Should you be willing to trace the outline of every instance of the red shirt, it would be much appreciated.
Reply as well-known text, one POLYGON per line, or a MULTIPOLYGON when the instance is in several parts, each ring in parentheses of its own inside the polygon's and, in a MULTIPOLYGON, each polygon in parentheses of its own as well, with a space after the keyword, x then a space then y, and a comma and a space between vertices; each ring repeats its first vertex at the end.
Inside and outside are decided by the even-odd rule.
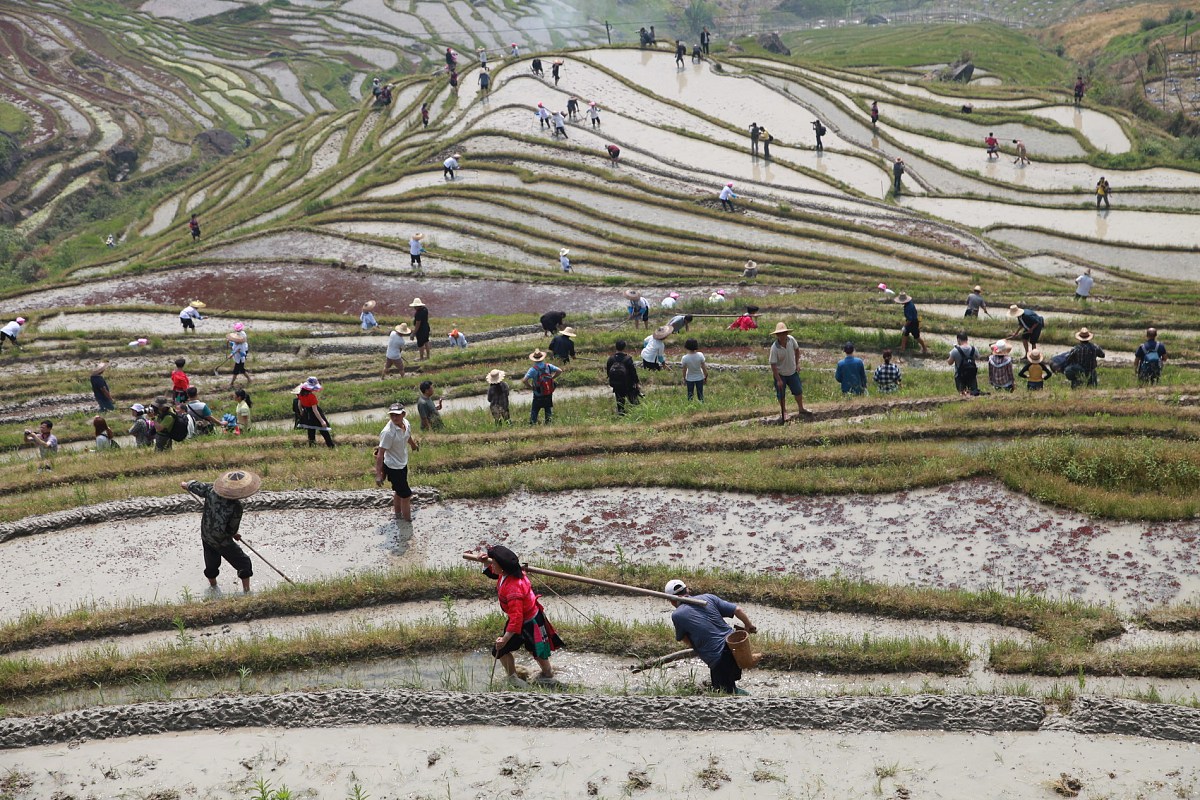
POLYGON ((310 408, 318 405, 318 398, 315 392, 307 391, 302 391, 298 396, 300 408, 310 408))
POLYGON ((177 369, 171 373, 171 378, 173 390, 177 392, 186 392, 190 387, 190 383, 188 375, 182 370, 177 369))
POLYGON ((754 318, 749 315, 743 315, 736 319, 729 327, 730 330, 740 330, 745 331, 755 329, 758 327, 754 318))
POLYGON ((504 631, 519 635, 525 621, 533 619, 537 613, 537 600, 527 577, 518 578, 502 575, 497 581, 497 592, 501 610, 509 617, 504 631))

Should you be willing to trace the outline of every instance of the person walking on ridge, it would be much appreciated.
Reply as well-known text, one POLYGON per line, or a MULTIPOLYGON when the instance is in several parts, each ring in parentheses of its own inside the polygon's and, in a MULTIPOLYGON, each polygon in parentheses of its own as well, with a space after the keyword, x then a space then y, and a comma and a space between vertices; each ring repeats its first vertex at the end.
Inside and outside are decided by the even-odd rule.
POLYGON ((966 309, 964 313, 964 318, 978 318, 981 310, 985 314, 990 317, 990 312, 983 297, 983 291, 980 285, 975 285, 969 294, 966 301, 966 309))
POLYGON ((901 186, 901 179, 905 172, 905 166, 904 161, 900 158, 896 158, 892 168, 894 179, 894 195, 898 196, 900 194, 901 186))
POLYGON ((749 134, 751 142, 751 151, 752 155, 757 155, 759 151, 760 129, 756 122, 752 122, 749 128, 749 134))
POLYGON ((800 352, 798 342, 790 334, 790 329, 782 322, 778 322, 774 331, 775 340, 770 349, 769 362, 772 372, 773 380, 781 412, 780 425, 787 422, 785 388, 791 391, 796 400, 799 415, 811 418, 812 412, 804 408, 802 383, 798 371, 800 352))
POLYGON ((873 100, 870 109, 870 115, 872 128, 876 128, 879 117, 879 110, 877 101, 873 100))
POLYGON ((1081 75, 1078 75, 1075 83, 1073 92, 1074 96, 1074 106, 1080 106, 1084 97, 1086 87, 1083 79, 1081 75))
POLYGON ((526 373, 523 380, 525 386, 533 390, 533 395, 530 416, 530 425, 536 425, 539 411, 544 409, 544 424, 551 425, 553 410, 553 395, 558 377, 563 372, 560 368, 546 362, 546 353, 537 348, 529 357, 533 364, 526 373))
POLYGON ((908 349, 908 341, 910 337, 919 345, 923 354, 927 353, 927 347, 920 334, 920 317, 913 298, 902 292, 893 299, 893 303, 902 304, 905 321, 901 331, 902 337, 901 350, 908 349))

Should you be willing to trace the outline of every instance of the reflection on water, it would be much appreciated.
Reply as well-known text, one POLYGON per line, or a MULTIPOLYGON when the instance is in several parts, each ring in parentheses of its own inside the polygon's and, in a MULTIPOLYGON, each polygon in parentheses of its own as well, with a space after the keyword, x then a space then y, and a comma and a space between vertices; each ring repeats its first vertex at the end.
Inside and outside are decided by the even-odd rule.
POLYGON ((1099 211, 1096 216, 1096 237, 1102 239, 1107 238, 1108 232, 1108 223, 1107 219, 1108 213, 1107 211, 1099 211))

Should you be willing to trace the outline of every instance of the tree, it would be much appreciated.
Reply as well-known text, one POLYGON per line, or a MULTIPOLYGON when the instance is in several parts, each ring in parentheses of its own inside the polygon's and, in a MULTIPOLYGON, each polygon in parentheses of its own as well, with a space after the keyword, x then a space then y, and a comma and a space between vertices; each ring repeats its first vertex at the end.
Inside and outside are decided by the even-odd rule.
POLYGON ((705 0, 690 0, 689 4, 684 13, 685 20, 691 33, 698 36, 704 27, 715 27, 713 7, 705 0))

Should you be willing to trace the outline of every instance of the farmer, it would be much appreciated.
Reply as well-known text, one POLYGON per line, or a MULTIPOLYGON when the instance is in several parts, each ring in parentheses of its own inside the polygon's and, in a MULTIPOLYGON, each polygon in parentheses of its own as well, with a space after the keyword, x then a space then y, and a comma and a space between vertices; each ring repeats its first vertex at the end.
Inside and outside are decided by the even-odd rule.
POLYGON ((1090 293, 1095 283, 1091 269, 1087 268, 1082 274, 1075 279, 1076 288, 1075 299, 1086 301, 1090 297, 1090 293))
POLYGON ((570 250, 567 248, 561 248, 559 252, 560 266, 562 273, 572 273, 571 263, 569 257, 570 250))
POLYGON ((447 71, 450 71, 454 69, 457 63, 457 54, 449 47, 447 47, 445 55, 445 60, 447 67, 447 71))
POLYGON ((540 124, 539 129, 552 129, 550 122, 551 114, 548 109, 546 109, 543 103, 539 102, 535 113, 539 120, 540 124))
POLYGON ((558 687, 563 685, 554 675, 550 660, 552 651, 565 646, 549 621, 521 566, 519 559, 510 549, 501 545, 493 545, 482 554, 466 553, 469 557, 486 562, 483 574, 496 580, 496 589, 501 611, 508 617, 503 632, 495 641, 491 654, 504 666, 509 685, 515 688, 528 688, 529 684, 517 672, 514 653, 523 648, 534 658, 541 672, 530 680, 533 684, 546 687, 558 687))
POLYGON ((871 124, 873 128, 876 127, 879 117, 879 110, 877 101, 873 100, 870 109, 871 124))
POLYGON ((666 324, 671 327, 675 333, 688 330, 691 322, 694 320, 694 316, 689 314, 675 314, 666 324))
POLYGON ((1109 182, 1102 176, 1099 180, 1096 187, 1096 206, 1098 211, 1102 201, 1104 204, 1105 210, 1109 210, 1110 204, 1109 198, 1112 192, 1109 182))
POLYGON ((487 51, 482 45, 477 48, 477 56, 481 69, 486 71, 489 70, 488 61, 488 55, 487 51))
POLYGON ((812 121, 812 126, 814 131, 816 142, 816 152, 823 152, 823 148, 822 137, 826 134, 827 130, 821 121, 819 119, 812 121))
POLYGON ((987 149, 987 157, 989 161, 994 157, 999 158, 999 144, 997 139, 992 132, 990 132, 985 139, 985 145, 987 149))
POLYGON ((915 301, 907 293, 902 292, 893 299, 893 303, 902 304, 905 322, 901 329, 902 339, 901 350, 907 349, 910 335, 920 347, 923 354, 927 352, 927 348, 920 334, 920 320, 915 301))
POLYGON ((671 325, 662 325, 643 340, 643 348, 641 352, 642 368, 654 371, 660 371, 668 366, 665 357, 665 340, 675 332, 671 325))
POLYGON ((110 363, 101 361, 91 373, 90 382, 93 393, 101 412, 115 410, 115 404, 104 374, 110 363))
POLYGON ((411 330, 407 324, 401 323, 393 328, 389 334, 385 356, 385 364, 381 378, 386 378, 393 366, 399 369, 400 378, 405 376, 405 368, 403 360, 403 350, 406 337, 411 336, 411 330))
POLYGON ((1071 350, 1067 359, 1064 374, 1071 382, 1071 388, 1076 388, 1085 383, 1089 387, 1096 387, 1098 383, 1098 360, 1106 357, 1104 351, 1092 342, 1093 335, 1085 326, 1074 335, 1079 343, 1071 350))
POLYGON ((1013 164, 1019 164, 1023 166, 1030 164, 1031 162, 1028 156, 1026 147, 1023 141, 1015 138, 1012 142, 1016 149, 1017 156, 1014 160, 1013 164))
POLYGON ((463 333, 456 328, 448 333, 447 338, 452 349, 466 349, 468 346, 468 341, 463 333))
POLYGON ((430 118, 430 110, 428 102, 423 102, 421 107, 420 114, 423 127, 428 127, 430 118))
POLYGON ((1152 385, 1157 384, 1161 375, 1162 367, 1166 360, 1167 354, 1166 347, 1157 340, 1158 331, 1154 328, 1147 328, 1145 335, 1147 340, 1139 346, 1134 355, 1134 369, 1140 384, 1150 383, 1152 385))
POLYGON ((707 300, 708 304, 722 304, 727 301, 726 294, 726 290, 722 289, 718 289, 711 293, 707 300))
POLYGON ((556 110, 551 114, 552 136, 556 138, 561 135, 564 138, 569 138, 565 129, 565 118, 563 113, 556 110))
POLYGON ((480 87, 480 91, 485 95, 489 93, 491 78, 490 73, 485 69, 481 70, 478 76, 478 82, 480 87))
POLYGON ((894 179, 894 194, 898 195, 900 193, 901 185, 901 179, 905 172, 905 164, 901 158, 896 158, 892 168, 894 179))
POLYGON ((411 425, 408 421, 404 404, 396 402, 389 407, 388 414, 389 421, 381 432, 379 442, 375 452, 375 481, 378 488, 386 479, 393 488, 393 508, 396 519, 411 523, 412 517, 411 502, 412 492, 408 482, 408 463, 410 450, 419 451, 419 444, 411 435, 411 425))
MULTIPOLYGON (((702 608, 672 600, 674 608, 671 618, 675 631, 676 640, 695 650, 697 656, 710 667, 710 680, 713 691, 733 695, 749 695, 746 691, 737 688, 736 681, 741 679, 742 673, 727 642, 727 637, 735 631, 725 622, 724 618, 737 618, 749 634, 758 630, 740 607, 713 594, 694 595, 706 603, 702 608)), ((675 597, 693 597, 688 587, 682 580, 674 579, 665 583, 664 592, 675 597)))
POLYGON ((902 380, 901 372, 898 366, 892 363, 893 354, 890 348, 885 348, 882 352, 883 363, 874 370, 873 380, 878 390, 884 394, 890 394, 896 392, 900 387, 902 380))
POLYGON ((638 375, 633 360, 625 351, 627 344, 624 340, 617 340, 614 345, 614 352, 608 359, 605 366, 605 370, 608 382, 614 393, 616 401, 616 408, 618 416, 624 416, 626 401, 633 405, 639 404, 640 388, 638 375))
POLYGON ((378 323, 372 311, 376 305, 376 301, 370 300, 363 304, 360 314, 360 320, 361 328, 365 333, 378 327, 378 323))
POLYGON ((719 198, 723 210, 734 211, 735 207, 732 201, 738 197, 733 190, 733 182, 727 182, 723 188, 719 191, 719 198))
POLYGON ((752 155, 757 155, 759 151, 759 145, 761 130, 756 122, 752 122, 749 128, 749 133, 751 144, 751 151, 752 155))
POLYGON ((1048 366, 1044 364, 1044 358, 1042 352, 1035 348, 1028 353, 1027 362, 1017 374, 1018 376, 1026 379, 1028 391, 1039 391, 1043 389, 1045 379, 1053 375, 1048 366))
POLYGON ((1074 103, 1077 107, 1081 104, 1085 93, 1085 84, 1081 75, 1078 75, 1075 83, 1073 92, 1074 96, 1074 103))
POLYGON ((193 213, 188 224, 191 234, 192 240, 195 241, 199 240, 201 236, 201 229, 197 214, 193 213))
POLYGON ((990 312, 983 297, 983 291, 980 285, 975 285, 970 292, 966 301, 966 309, 964 314, 964 318, 978 318, 981 310, 990 317, 990 312))
POLYGON ((4 325, 0 330, 0 352, 2 352, 5 341, 9 342, 15 347, 20 348, 17 339, 23 330, 26 320, 24 317, 19 317, 4 325))
POLYGON ((957 343, 950 351, 947 363, 954 367, 955 386, 960 395, 964 397, 980 395, 977 382, 978 370, 976 349, 969 344, 968 334, 964 332, 959 332, 956 338, 957 343))
POLYGON ((573 340, 576 334, 572 327, 566 327, 556 336, 551 341, 549 345, 549 350, 559 359, 561 363, 569 363, 576 355, 575 346, 573 340))
POLYGON ((444 170, 443 174, 444 180, 449 180, 453 181, 455 178, 455 172, 459 167, 458 159, 461 158, 461 154, 455 153, 448 158, 443 163, 444 170))
POLYGON ((187 391, 190 386, 190 378, 184 370, 187 360, 181 357, 174 361, 176 369, 170 374, 172 386, 173 399, 175 403, 181 403, 186 401, 187 397, 187 391))
POLYGON ((861 395, 866 394, 866 384, 867 380, 864 362, 855 355, 855 347, 853 343, 847 342, 843 348, 845 357, 838 362, 835 372, 835 379, 840 385, 844 395, 850 394, 861 395))
POLYGON ((571 121, 575 121, 577 119, 579 110, 579 100, 573 96, 567 100, 567 111, 568 117, 571 121))
POLYGON ((428 308, 419 297, 414 299, 409 308, 414 308, 413 317, 413 335, 418 346, 419 360, 427 360, 430 356, 430 350, 429 341, 431 333, 431 328, 428 308))
POLYGON ((257 493, 262 479, 249 471, 234 470, 225 473, 212 484, 194 480, 182 482, 180 487, 203 501, 201 536, 205 566, 204 573, 209 582, 210 593, 218 595, 217 580, 222 560, 228 562, 237 572, 244 593, 250 593, 250 582, 253 572, 251 560, 236 542, 241 540, 239 529, 243 513, 241 500, 257 493))
POLYGON ((450 71, 449 85, 453 93, 457 96, 457 92, 459 84, 459 76, 457 71, 450 71))
POLYGON ((687 51, 686 46, 681 40, 676 40, 675 61, 679 69, 683 69, 685 65, 684 60, 687 51))
POLYGON ((510 43, 510 58, 519 58, 520 54, 520 50, 518 44, 514 42, 515 43, 510 43))
POLYGON ((244 331, 244 324, 239 322, 234 325, 234 332, 226 335, 231 349, 230 357, 233 363, 233 368, 229 388, 233 388, 238 375, 243 375, 248 385, 253 380, 246 369, 246 362, 248 355, 248 338, 244 331))
POLYGON ((492 369, 485 378, 488 385, 487 396, 490 411, 496 424, 511 423, 509 399, 510 389, 506 381, 506 373, 498 369, 492 369))
POLYGON ((615 165, 619 160, 621 151, 620 148, 612 144, 606 144, 606 150, 610 158, 610 162, 615 165))
POLYGON ((540 78, 544 78, 544 72, 542 63, 540 58, 535 57, 531 62, 531 72, 540 78))
POLYGON ((197 300, 193 300, 184 308, 179 313, 179 319, 184 332, 190 331, 195 333, 195 321, 201 321, 205 319, 200 313, 199 309, 205 308, 206 304, 197 300))
POLYGON ((1038 344, 1045 325, 1044 318, 1031 309, 1023 308, 1011 304, 1006 315, 1017 320, 1018 328, 1005 338, 1010 339, 1020 339, 1024 344, 1024 353, 1027 357, 1029 350, 1035 348, 1038 344))
POLYGON ((755 260, 748 259, 743 266, 742 277, 748 279, 756 279, 758 275, 758 266, 755 260))
POLYGON ((756 317, 760 307, 753 305, 748 305, 745 312, 734 320, 728 327, 729 330, 735 330, 746 331, 753 330, 758 328, 756 317))
POLYGON ((544 410, 544 421, 547 425, 551 423, 553 410, 553 393, 558 375, 562 373, 562 369, 546 362, 546 352, 536 348, 528 357, 533 364, 526 373, 523 380, 525 386, 533 390, 533 395, 530 416, 530 425, 536 425, 539 410, 544 410))
POLYGON ((790 336, 790 329, 782 322, 778 322, 774 331, 775 340, 771 346, 769 358, 775 388, 781 411, 780 425, 787 421, 785 394, 785 387, 791 391, 797 402, 798 414, 812 417, 812 413, 804 408, 802 383, 798 373, 799 347, 794 337, 790 336))
POLYGON ((589 101, 589 106, 587 114, 593 128, 600 127, 600 109, 598 105, 595 101, 589 101))
POLYGON ((557 86, 561 77, 561 68, 564 63, 562 60, 556 60, 552 62, 552 67, 551 71, 555 86, 557 86))
POLYGON ((673 309, 676 307, 681 296, 678 292, 672 291, 660 301, 660 306, 665 309, 673 309))
POLYGON ((563 311, 552 311, 544 313, 540 318, 539 321, 543 330, 543 336, 557 333, 559 329, 563 324, 567 312, 563 311))
POLYGON ((435 431, 443 429, 444 423, 441 417, 442 401, 440 397, 435 401, 433 397, 433 383, 430 379, 421 382, 419 386, 420 396, 417 401, 417 408, 420 420, 421 430, 435 431))
POLYGON ((625 290, 624 295, 628 303, 627 309, 628 319, 634 321, 634 330, 638 327, 639 320, 642 324, 644 329, 648 329, 648 321, 650 309, 649 302, 635 290, 625 290))
POLYGON ((306 430, 309 447, 315 445, 316 433, 320 432, 328 449, 335 447, 331 434, 331 429, 327 419, 320 408, 317 394, 323 387, 316 377, 311 376, 292 390, 294 395, 293 408, 296 428, 306 430))
POLYGON ((140 403, 135 403, 130 408, 132 415, 133 422, 128 432, 134 439, 136 447, 148 447, 154 444, 154 429, 151 423, 146 417, 146 407, 140 403))

